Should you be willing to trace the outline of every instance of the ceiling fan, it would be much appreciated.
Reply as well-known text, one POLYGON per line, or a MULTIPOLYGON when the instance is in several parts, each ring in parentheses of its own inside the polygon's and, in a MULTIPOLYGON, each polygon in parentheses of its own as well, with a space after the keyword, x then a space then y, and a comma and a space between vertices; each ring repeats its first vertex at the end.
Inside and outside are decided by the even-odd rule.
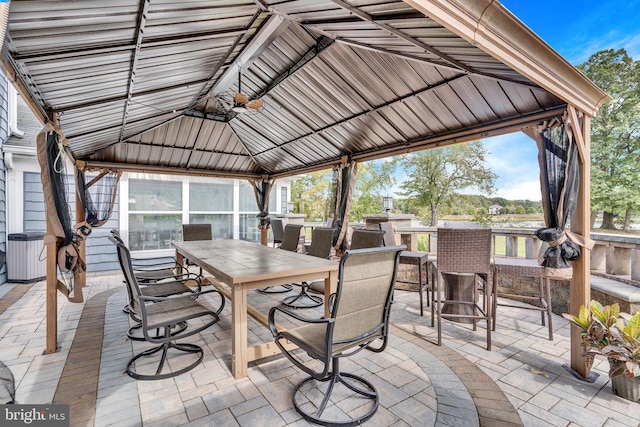
POLYGON ((264 102, 260 99, 249 100, 247 96, 242 93, 241 86, 241 73, 239 70, 238 75, 238 92, 234 94, 233 101, 233 105, 231 108, 231 110, 237 113, 242 113, 253 110, 257 110, 261 108, 264 102))

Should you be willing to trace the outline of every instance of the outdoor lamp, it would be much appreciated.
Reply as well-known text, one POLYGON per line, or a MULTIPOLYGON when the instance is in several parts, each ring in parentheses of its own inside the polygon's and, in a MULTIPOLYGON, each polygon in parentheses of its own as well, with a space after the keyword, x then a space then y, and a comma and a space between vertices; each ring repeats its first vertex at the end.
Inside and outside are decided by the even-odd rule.
POLYGON ((383 199, 383 205, 386 212, 390 212, 393 208, 393 197, 389 196, 384 196, 383 199))
POLYGON ((288 213, 293 213, 294 207, 294 203, 292 202, 288 202, 287 205, 287 209, 288 213))

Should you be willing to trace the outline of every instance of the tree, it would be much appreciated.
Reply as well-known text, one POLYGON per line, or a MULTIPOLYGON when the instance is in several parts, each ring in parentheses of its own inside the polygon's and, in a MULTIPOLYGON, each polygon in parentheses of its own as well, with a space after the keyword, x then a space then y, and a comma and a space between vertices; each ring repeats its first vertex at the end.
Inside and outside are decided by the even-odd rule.
POLYGON ((591 154, 591 204, 593 212, 600 209, 604 211, 602 228, 615 229, 614 219, 617 214, 625 214, 625 229, 628 229, 632 210, 640 209, 640 194, 637 190, 637 184, 640 180, 640 170, 637 166, 640 159, 640 62, 632 59, 624 49, 615 50, 611 49, 595 53, 584 63, 578 66, 590 79, 614 99, 602 107, 592 121, 591 154))
POLYGON ((331 170, 326 170, 322 171, 309 173, 299 179, 292 182, 291 189, 291 199, 297 208, 294 208, 297 212, 306 214, 308 220, 311 221, 325 222, 331 213, 331 188, 332 174, 331 170))
POLYGON ((379 213, 383 205, 382 199, 384 191, 392 187, 396 182, 394 175, 398 161, 397 157, 388 160, 380 161, 365 162, 358 164, 358 169, 350 213, 350 221, 363 221, 363 214, 379 213))
POLYGON ((468 143, 451 145, 446 147, 431 149, 407 155, 401 163, 405 167, 407 179, 401 184, 403 195, 413 198, 418 206, 425 206, 430 208, 430 226, 437 226, 439 207, 448 202, 457 191, 470 188, 475 188, 483 193, 492 194, 495 190, 494 185, 497 175, 485 166, 488 152, 480 141, 475 141, 468 143))

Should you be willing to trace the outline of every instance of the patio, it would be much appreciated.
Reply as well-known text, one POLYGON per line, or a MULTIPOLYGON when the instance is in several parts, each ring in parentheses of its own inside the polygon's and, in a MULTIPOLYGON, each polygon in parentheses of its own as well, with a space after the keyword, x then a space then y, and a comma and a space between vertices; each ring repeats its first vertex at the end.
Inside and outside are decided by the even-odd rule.
MULTIPOLYGON (((126 340, 128 317, 121 311, 126 298, 121 274, 88 276, 84 304, 72 304, 63 298, 58 299, 58 340, 61 350, 45 356, 45 285, 43 281, 32 285, 4 285, 0 287, 0 359, 10 367, 16 379, 17 403, 70 403, 71 425, 94 426, 172 426, 176 425, 285 426, 308 425, 292 407, 291 390, 303 375, 282 357, 274 357, 249 366, 249 377, 235 381, 230 372, 230 307, 226 306, 219 323, 193 339, 205 348, 205 361, 192 371, 172 379, 157 381, 136 381, 122 372, 138 343, 126 340)), ((446 321, 443 325, 443 347, 434 346, 436 329, 430 328, 430 316, 419 317, 418 297, 415 292, 395 290, 390 347, 382 353, 361 352, 344 366, 365 374, 381 391, 379 412, 365 425, 376 426, 486 425, 565 426, 637 426, 640 421, 638 405, 613 395, 606 372, 607 362, 597 359, 594 370, 601 374, 594 384, 577 380, 561 366, 570 359, 569 323, 557 315, 554 319, 554 342, 547 341, 547 328, 540 325, 538 312, 501 307, 501 320, 493 337, 494 351, 485 351, 482 324, 474 334, 468 326, 446 321)), ((250 292, 250 303, 263 310, 280 302, 282 296, 250 292)), ((269 330, 250 320, 249 341, 271 340, 269 330)), ((332 410, 348 412, 357 409, 338 401, 332 410)))

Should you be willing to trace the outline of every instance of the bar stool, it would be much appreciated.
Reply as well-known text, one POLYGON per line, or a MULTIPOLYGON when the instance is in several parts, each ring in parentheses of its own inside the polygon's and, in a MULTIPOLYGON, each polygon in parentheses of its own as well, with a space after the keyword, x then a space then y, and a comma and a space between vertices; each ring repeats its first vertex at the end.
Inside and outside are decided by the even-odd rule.
POLYGON ((552 310, 550 286, 550 279, 541 277, 542 270, 537 260, 532 259, 501 257, 495 257, 493 265, 492 313, 492 329, 495 331, 498 306, 509 307, 540 311, 541 315, 541 324, 545 327, 545 314, 548 327, 548 332, 549 340, 553 340, 552 319, 552 310), (539 278, 539 290, 530 295, 526 295, 504 292, 498 292, 497 286, 500 275, 508 275, 539 278), (515 298, 527 301, 539 302, 540 306, 528 305, 519 305, 507 302, 498 302, 498 297, 515 298))

